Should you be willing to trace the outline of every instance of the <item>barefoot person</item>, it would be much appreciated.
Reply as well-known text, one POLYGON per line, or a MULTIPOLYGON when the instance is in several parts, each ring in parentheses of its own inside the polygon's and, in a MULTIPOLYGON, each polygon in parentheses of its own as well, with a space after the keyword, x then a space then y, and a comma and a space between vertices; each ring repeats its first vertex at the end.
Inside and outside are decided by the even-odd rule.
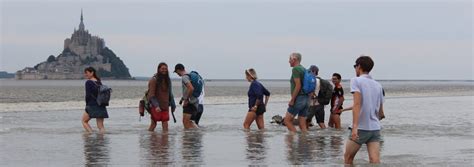
POLYGON ((341 129, 341 123, 340 116, 342 112, 342 107, 344 99, 344 93, 343 88, 341 84, 341 75, 337 73, 334 73, 332 77, 332 81, 334 85, 334 89, 332 98, 331 103, 331 109, 330 111, 331 113, 328 125, 337 129, 341 129))
POLYGON ((379 113, 383 111, 383 102, 384 100, 382 86, 372 78, 369 74, 375 64, 369 56, 360 56, 356 61, 354 66, 357 77, 351 79, 350 89, 353 96, 353 120, 351 133, 345 147, 344 158, 345 164, 353 164, 354 157, 359 150, 362 144, 366 144, 370 163, 380 163, 380 137, 381 139, 380 130, 381 128, 379 120, 379 113))
POLYGON ((98 91, 99 85, 102 85, 101 81, 97 74, 96 70, 92 67, 89 67, 84 70, 84 75, 87 80, 85 84, 85 90, 86 94, 85 97, 86 105, 85 112, 83 115, 82 120, 82 124, 84 128, 87 132, 92 132, 92 129, 88 122, 93 118, 96 118, 97 126, 99 130, 101 133, 105 132, 104 123, 104 118, 108 118, 109 117, 105 106, 100 106, 97 102, 98 91))
POLYGON ((302 57, 300 53, 292 53, 289 59, 289 63, 292 68, 292 75, 290 80, 291 88, 291 98, 288 104, 288 109, 284 119, 285 124, 290 132, 296 132, 296 128, 294 127, 293 122, 294 117, 298 116, 299 126, 302 132, 306 132, 307 130, 306 122, 306 118, 309 107, 309 96, 302 91, 302 84, 303 84, 305 68, 300 64, 302 57))
POLYGON ((150 131, 154 131, 157 125, 157 122, 162 122, 162 131, 167 133, 168 129, 169 113, 169 109, 171 106, 171 112, 174 112, 176 107, 172 90, 172 83, 169 76, 168 67, 166 63, 163 62, 158 65, 157 69, 157 73, 149 80, 148 85, 148 89, 147 98, 149 101, 151 106, 150 107, 151 124, 148 130, 150 131))
POLYGON ((259 129, 264 129, 264 120, 263 115, 266 111, 266 107, 270 96, 270 92, 258 81, 257 80, 257 75, 255 70, 251 68, 245 71, 247 82, 248 80, 251 84, 248 93, 249 100, 248 105, 249 103, 249 111, 248 109, 247 115, 243 124, 245 130, 246 129, 250 129, 250 126, 253 122, 255 120, 259 129), (265 103, 264 100, 264 95, 265 97, 265 103))
MULTIPOLYGON (((191 119, 192 115, 196 114, 198 111, 198 104, 199 102, 197 98, 193 94, 195 88, 193 86, 190 74, 187 73, 183 64, 177 64, 175 67, 175 71, 174 71, 178 76, 182 77, 182 85, 183 95, 180 101, 180 105, 181 103, 183 107, 183 125, 185 129, 197 128, 196 127, 196 126, 192 120, 191 119)), ((201 94, 200 92, 198 96, 201 94)))

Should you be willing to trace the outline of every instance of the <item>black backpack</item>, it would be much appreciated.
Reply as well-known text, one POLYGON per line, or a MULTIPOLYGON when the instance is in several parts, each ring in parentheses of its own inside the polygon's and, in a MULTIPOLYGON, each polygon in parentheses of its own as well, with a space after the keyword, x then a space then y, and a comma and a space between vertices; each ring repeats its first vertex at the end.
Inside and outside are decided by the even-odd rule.
POLYGON ((330 103, 332 96, 333 87, 329 81, 320 78, 320 77, 316 77, 320 80, 320 90, 318 94, 318 103, 324 105, 328 105, 330 103))
POLYGON ((112 89, 106 85, 100 84, 100 85, 96 83, 98 90, 98 96, 97 94, 96 100, 99 106, 109 106, 109 103, 111 95, 112 89))

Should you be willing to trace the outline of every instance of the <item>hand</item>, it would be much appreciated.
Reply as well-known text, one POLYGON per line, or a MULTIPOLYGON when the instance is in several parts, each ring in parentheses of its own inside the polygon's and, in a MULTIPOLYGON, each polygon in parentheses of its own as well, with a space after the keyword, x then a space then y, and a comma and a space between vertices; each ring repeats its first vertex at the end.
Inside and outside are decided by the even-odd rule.
POLYGON ((155 107, 155 111, 157 112, 161 112, 161 109, 159 107, 155 107))
POLYGON ((257 111, 257 106, 253 106, 250 110, 250 111, 255 112, 257 111))
POLYGON ((290 100, 288 104, 290 107, 294 105, 294 100, 290 100))
POLYGON ((359 138, 358 133, 358 129, 356 128, 352 128, 351 138, 353 141, 357 141, 359 138))
POLYGON ((188 100, 183 100, 183 106, 186 107, 188 106, 189 102, 188 100))

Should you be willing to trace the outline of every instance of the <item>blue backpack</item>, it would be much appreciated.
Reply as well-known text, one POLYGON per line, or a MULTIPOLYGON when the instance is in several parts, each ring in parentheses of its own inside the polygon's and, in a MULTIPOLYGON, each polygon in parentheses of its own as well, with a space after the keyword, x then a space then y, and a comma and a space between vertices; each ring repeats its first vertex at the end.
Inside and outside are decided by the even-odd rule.
POLYGON ((201 76, 196 71, 192 71, 188 74, 187 74, 190 78, 192 86, 193 86, 194 90, 191 96, 198 97, 201 95, 203 88, 204 82, 201 76))
POLYGON ((316 87, 316 76, 309 70, 305 70, 304 73, 304 77, 302 85, 302 92, 305 94, 309 94, 315 91, 316 87))

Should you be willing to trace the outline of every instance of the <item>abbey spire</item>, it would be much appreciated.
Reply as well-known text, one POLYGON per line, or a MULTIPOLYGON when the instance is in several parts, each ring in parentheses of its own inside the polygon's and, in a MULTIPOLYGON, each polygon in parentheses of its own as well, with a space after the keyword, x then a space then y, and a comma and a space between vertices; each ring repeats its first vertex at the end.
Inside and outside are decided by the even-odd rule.
POLYGON ((79 29, 80 31, 84 31, 85 29, 85 27, 83 21, 83 12, 81 8, 81 16, 80 20, 79 29))

